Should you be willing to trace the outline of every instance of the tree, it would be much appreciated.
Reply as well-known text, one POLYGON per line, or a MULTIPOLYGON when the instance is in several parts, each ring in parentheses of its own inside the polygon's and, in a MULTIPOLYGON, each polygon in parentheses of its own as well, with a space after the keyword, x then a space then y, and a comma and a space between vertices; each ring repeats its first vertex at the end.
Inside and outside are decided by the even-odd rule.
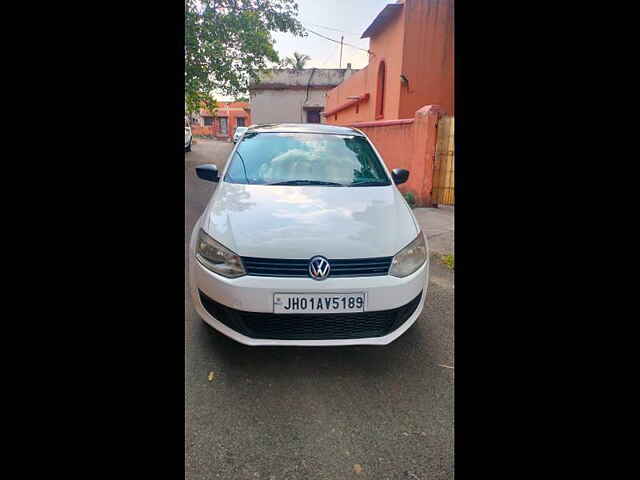
POLYGON ((297 52, 294 52, 293 56, 286 58, 284 63, 290 66, 296 70, 302 70, 305 66, 308 61, 311 60, 311 57, 305 54, 301 54, 297 52))
POLYGON ((185 0, 185 108, 187 112, 196 112, 203 106, 209 110, 216 109, 212 91, 219 91, 226 95, 235 97, 246 93, 250 80, 257 80, 260 72, 266 69, 269 62, 277 63, 280 61, 271 35, 272 31, 287 32, 300 36, 306 35, 301 24, 297 19, 298 9, 296 0, 185 0))

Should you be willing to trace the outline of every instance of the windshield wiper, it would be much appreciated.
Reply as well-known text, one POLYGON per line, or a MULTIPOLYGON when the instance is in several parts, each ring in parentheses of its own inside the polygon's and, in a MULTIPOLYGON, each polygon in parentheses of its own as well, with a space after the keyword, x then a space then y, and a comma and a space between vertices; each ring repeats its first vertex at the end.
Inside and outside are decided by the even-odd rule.
POLYGON ((353 183, 350 185, 351 187, 366 186, 387 186, 390 184, 388 181, 380 180, 377 180, 373 181, 365 181, 353 183))
POLYGON ((339 183, 322 181, 310 180, 290 180, 288 181, 284 181, 267 184, 270 185, 312 185, 333 186, 338 186, 342 187, 346 185, 344 185, 339 183))

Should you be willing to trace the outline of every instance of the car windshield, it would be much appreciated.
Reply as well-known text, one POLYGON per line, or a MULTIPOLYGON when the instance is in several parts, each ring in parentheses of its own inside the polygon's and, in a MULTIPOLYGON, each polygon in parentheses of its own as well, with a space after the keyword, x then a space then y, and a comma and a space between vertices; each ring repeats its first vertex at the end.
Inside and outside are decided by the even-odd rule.
POLYGON ((245 134, 234 154, 224 180, 230 183, 266 185, 314 185, 337 186, 383 186, 391 183, 383 167, 368 141, 360 135, 347 135, 304 133, 262 133, 250 132, 245 134))

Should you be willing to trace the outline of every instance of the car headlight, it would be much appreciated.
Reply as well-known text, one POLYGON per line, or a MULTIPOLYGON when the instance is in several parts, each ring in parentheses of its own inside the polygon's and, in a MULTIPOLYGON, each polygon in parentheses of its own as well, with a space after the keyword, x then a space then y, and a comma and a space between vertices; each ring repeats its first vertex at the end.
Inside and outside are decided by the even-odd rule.
POLYGON ((209 236, 205 231, 200 228, 196 248, 196 257, 205 267, 214 272, 229 278, 234 278, 242 276, 246 274, 240 257, 209 236))
POLYGON ((415 239, 398 253, 393 258, 389 272, 390 275, 397 277, 405 277, 415 272, 424 264, 427 259, 428 249, 422 230, 415 239))

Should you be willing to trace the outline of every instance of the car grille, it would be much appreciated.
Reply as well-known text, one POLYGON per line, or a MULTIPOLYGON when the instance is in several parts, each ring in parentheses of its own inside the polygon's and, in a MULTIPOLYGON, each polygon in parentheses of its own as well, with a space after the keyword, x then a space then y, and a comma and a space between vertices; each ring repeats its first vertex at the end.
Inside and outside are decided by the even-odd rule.
POLYGON ((265 339, 294 340, 326 340, 380 337, 390 333, 402 325, 414 313, 420 302, 422 292, 414 299, 404 306, 390 310, 356 313, 320 314, 280 314, 242 311, 233 309, 216 302, 208 297, 203 292, 199 291, 201 301, 205 309, 213 316, 228 327, 250 338, 265 339))
MULTIPOLYGON (((250 257, 241 257, 244 266, 248 275, 257 276, 284 277, 305 277, 309 276, 309 259, 270 259, 250 257)), ((382 276, 387 275, 390 267, 391 263, 393 257, 379 257, 375 258, 329 260, 330 266, 330 272, 329 277, 349 277, 382 276)))

